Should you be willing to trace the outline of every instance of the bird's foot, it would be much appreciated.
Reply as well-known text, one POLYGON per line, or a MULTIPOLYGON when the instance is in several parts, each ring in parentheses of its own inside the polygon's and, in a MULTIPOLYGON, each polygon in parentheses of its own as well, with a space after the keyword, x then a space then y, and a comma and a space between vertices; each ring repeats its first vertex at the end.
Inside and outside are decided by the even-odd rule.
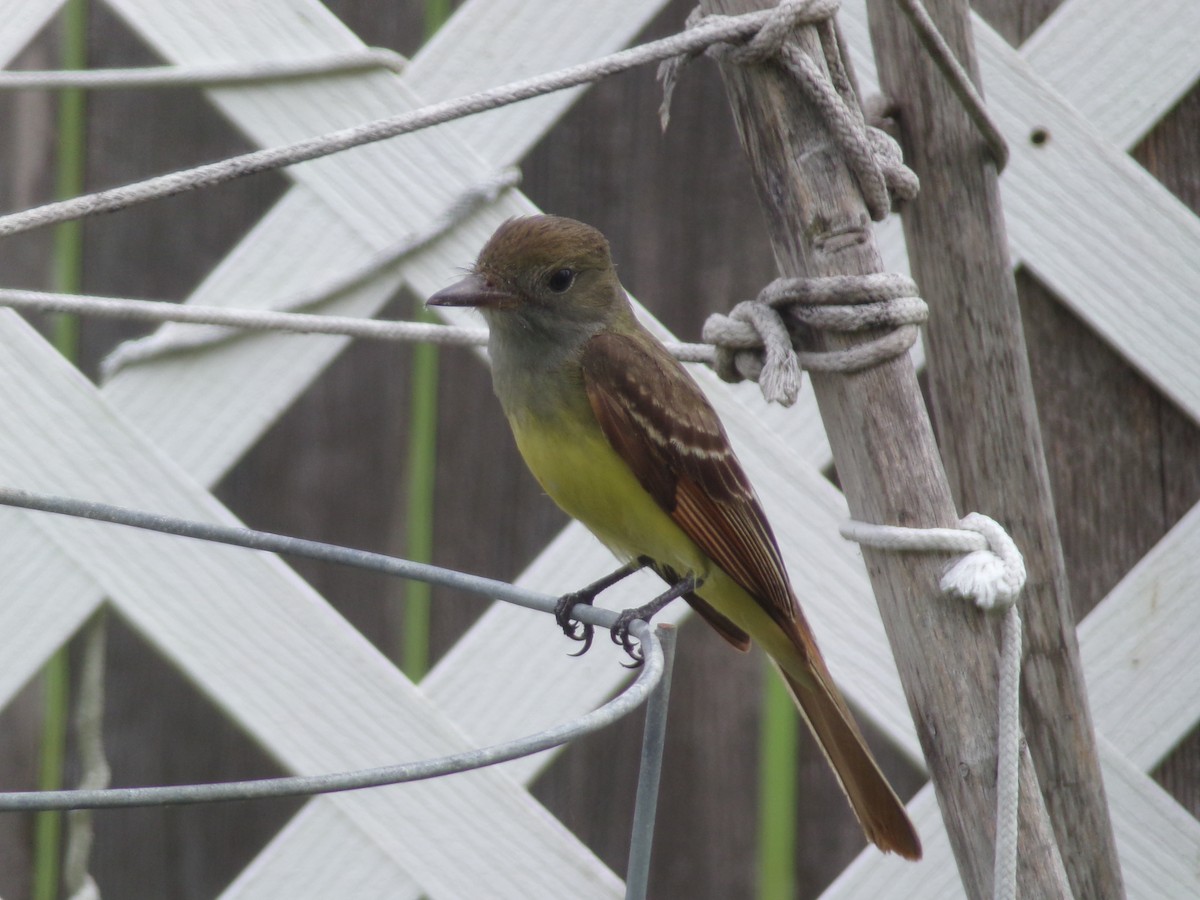
POLYGON ((557 602, 554 612, 555 621, 569 639, 583 643, 583 647, 577 652, 568 655, 581 656, 589 650, 594 637, 594 626, 571 618, 571 613, 575 606, 580 604, 589 606, 593 604, 596 593, 586 588, 581 590, 562 595, 557 602))
POLYGON ((646 606, 623 610, 610 630, 610 636, 613 642, 621 646, 629 657, 631 661, 621 664, 628 668, 638 668, 645 662, 640 644, 630 634, 629 629, 635 621, 644 621, 648 622, 653 613, 646 614, 646 606))
POLYGON ((564 595, 559 598, 554 611, 555 621, 567 637, 584 645, 578 652, 568 655, 581 656, 591 647, 594 636, 594 626, 571 618, 571 613, 574 607, 579 604, 591 606, 598 594, 632 574, 653 563, 648 557, 639 557, 593 583, 579 590, 564 595))
POLYGON ((624 610, 610 629, 610 636, 613 642, 622 647, 630 658, 630 662, 625 664, 627 668, 638 668, 645 662, 640 644, 630 634, 629 630, 633 622, 640 620, 649 624, 651 618, 672 601, 696 590, 704 581, 694 575, 690 574, 674 584, 666 591, 643 606, 624 610))

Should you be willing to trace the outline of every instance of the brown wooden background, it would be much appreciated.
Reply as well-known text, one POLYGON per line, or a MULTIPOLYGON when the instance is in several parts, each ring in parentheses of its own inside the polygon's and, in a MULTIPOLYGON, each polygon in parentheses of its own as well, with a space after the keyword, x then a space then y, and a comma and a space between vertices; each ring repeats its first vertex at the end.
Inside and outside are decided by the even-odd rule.
MULTIPOLYGON (((524 163, 524 190, 545 210, 588 220, 609 234, 625 284, 685 339, 694 339, 706 314, 748 297, 774 275, 771 255, 716 72, 703 63, 690 69, 676 97, 670 133, 660 137, 653 71, 637 71, 595 87, 524 163)), ((1020 273, 1022 307, 1075 608, 1085 613, 1200 497, 1200 432, 1028 274, 1020 273)), ((351 347, 220 485, 219 495, 249 526, 399 553, 404 545, 402 505, 410 367, 407 349, 365 342, 351 347)), ((741 898, 754 893, 756 764, 761 659, 736 654, 694 622, 681 633, 651 890, 654 897, 741 898)), ((447 350, 441 362, 436 562, 499 578, 513 578, 565 522, 521 467, 493 398, 485 369, 466 351, 447 350)), ((117 785, 219 780, 271 774, 276 766, 136 636, 114 621, 110 641, 106 741, 117 785)), ((84 289, 92 294, 181 299, 283 190, 285 177, 272 174, 87 222, 84 289)), ((93 871, 107 898, 208 898, 218 893, 298 806, 290 801, 98 814, 93 871)), ((107 187, 251 148, 192 91, 97 94, 89 99, 88 188, 107 187)), ((631 720, 568 749, 533 791, 619 873, 625 865, 641 724, 631 720)), ((817 895, 864 843, 821 759, 806 742, 800 759, 801 801, 796 868, 803 898, 817 895)), ((56 100, 49 94, 0 97, 0 208, 21 208, 51 197, 56 100)), ((1135 151, 1136 158, 1193 209, 1200 210, 1200 92, 1192 92, 1135 151)), ((296 567, 387 653, 399 646, 400 587, 375 576, 300 563, 296 567)), ((412 53, 421 41, 420 3, 329 0, 328 6, 369 43, 412 53)), ((0 718, 0 776, 7 787, 33 787, 40 700, 36 682, 0 718)), ((27 897, 32 818, 0 816, 0 896, 27 897)), ((90 58, 95 67, 157 62, 98 2, 91 13, 90 58)), ((48 236, 40 233, 6 243, 0 285, 48 286, 48 236)), ((1056 0, 977 0, 977 9, 1013 43, 1022 40, 1055 8, 1056 0)), ((1162 768, 1158 779, 1195 814, 1200 814, 1200 739, 1193 734, 1162 768)), ((438 597, 433 618, 435 655, 447 648, 483 608, 473 599, 438 597)), ((88 372, 128 328, 91 320, 84 325, 83 361, 88 372)), ((53 26, 17 63, 45 69, 57 64, 53 26)), ((678 30, 691 2, 673 2, 643 36, 678 30)), ((905 796, 921 783, 917 774, 892 758, 886 763, 905 796)), ((386 314, 407 317, 415 298, 400 296, 386 314)), ((561 640, 547 622, 546 640, 561 640)))

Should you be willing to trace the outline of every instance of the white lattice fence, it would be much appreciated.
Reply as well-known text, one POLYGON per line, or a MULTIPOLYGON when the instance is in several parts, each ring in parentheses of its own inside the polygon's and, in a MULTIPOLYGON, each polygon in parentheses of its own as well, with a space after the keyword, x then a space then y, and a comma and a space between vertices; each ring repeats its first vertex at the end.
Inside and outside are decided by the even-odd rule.
MULTIPOLYGON (((513 736, 581 712, 611 693, 623 674, 608 651, 569 661, 525 613, 499 605, 487 613, 416 690, 285 565, 256 555, 1 510, 10 540, 0 546, 0 576, 11 590, 0 610, 0 699, 7 700, 105 597, 290 770, 312 772, 395 762, 513 736)), ((1200 73, 1200 7, 1185 0, 1132 10, 1125 3, 1068 1, 1018 53, 977 22, 985 89, 1015 154, 1002 183, 1014 254, 1191 416, 1200 421, 1200 378, 1187 364, 1200 356, 1200 319, 1188 312, 1200 288, 1200 223, 1125 153, 1200 73), (1077 49, 1104 43, 1110 28, 1124 32, 1127 58, 1077 49), (1034 148, 1026 139, 1034 126, 1050 130, 1052 141, 1034 148)), ((344 346, 343 341, 256 337, 129 368, 98 392, 11 315, 0 316, 1 479, 17 486, 220 521, 233 519, 206 491, 344 346)), ((620 881, 522 789, 547 761, 543 758, 437 783, 313 799, 230 888, 227 897, 435 896, 547 896, 619 896, 620 881)), ((1081 626, 1081 641, 1122 859, 1131 897, 1200 894, 1200 825, 1145 775, 1200 718, 1200 670, 1189 662, 1186 636, 1200 633, 1188 590, 1197 580, 1200 513, 1186 516, 1081 626)), ((416 230, 469 186, 522 157, 571 100, 561 94, 297 167, 289 191, 189 299, 194 303, 250 307, 292 294, 416 230)), ((257 144, 275 145, 596 56, 628 43, 661 3, 468 2, 400 77, 381 72, 324 82, 211 91, 212 102, 257 144)), ((830 459, 811 397, 783 415, 706 375, 703 379, 760 491, 835 672, 856 704, 915 759, 916 743, 858 554, 835 535, 845 504, 819 473, 830 459)), ((303 57, 362 45, 315 0, 109 0, 109 5, 169 61, 181 63, 303 57)), ((956 896, 960 891, 930 789, 912 801, 928 857, 915 867, 866 853, 830 891, 830 896, 956 896)), ((441 287, 503 217, 533 210, 518 192, 510 192, 401 270, 328 304, 328 312, 373 315, 403 280, 420 295, 441 287)), ((549 546, 522 581, 554 592, 609 567, 607 554, 573 526, 549 546)), ((11 59, 59 4, 8 0, 0 53, 11 59)), ((862 3, 851 2, 842 16, 853 47, 868 48, 862 3)), ((898 227, 885 228, 891 266, 903 267, 898 227)), ((609 598, 616 605, 640 592, 635 583, 609 598)), ((870 81, 873 66, 860 55, 859 73, 870 81)))

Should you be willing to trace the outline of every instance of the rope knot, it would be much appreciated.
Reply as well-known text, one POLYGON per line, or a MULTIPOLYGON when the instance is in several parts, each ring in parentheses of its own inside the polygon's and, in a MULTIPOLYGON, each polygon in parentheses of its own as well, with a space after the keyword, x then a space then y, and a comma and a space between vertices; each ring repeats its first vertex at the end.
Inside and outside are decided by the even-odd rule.
MULTIPOLYGON (((668 125, 671 100, 681 69, 697 56, 706 55, 736 65, 759 65, 774 63, 790 76, 824 120, 860 188, 865 203, 873 220, 883 220, 895 204, 914 197, 919 186, 915 174, 903 164, 899 146, 886 134, 867 125, 834 19, 841 0, 783 0, 771 13, 755 33, 739 42, 723 39, 661 62, 657 73, 664 93, 659 115, 664 131, 668 125), (824 66, 790 38, 800 26, 814 26, 819 40, 824 66)), ((693 11, 686 22, 689 32, 729 22, 733 17, 702 15, 698 9, 693 11)))
POLYGON ((791 406, 798 397, 801 381, 801 368, 789 332, 779 312, 762 299, 761 295, 757 300, 739 302, 727 315, 715 314, 706 321, 702 333, 703 339, 715 346, 714 368, 723 380, 733 383, 743 380, 757 381, 767 402, 778 402, 785 406, 791 406))
POLYGON ((801 26, 831 19, 835 16, 840 6, 840 0, 782 0, 758 32, 741 46, 728 44, 714 45, 713 55, 740 65, 761 64, 780 57, 785 43, 796 29, 801 26))
MULTIPOLYGON (((670 106, 676 84, 683 68, 699 56, 703 55, 741 65, 761 64, 780 57, 785 43, 797 27, 832 19, 840 7, 840 0, 781 0, 758 31, 740 43, 721 41, 710 44, 701 49, 684 53, 664 61, 658 67, 657 76, 662 86, 663 96, 660 106, 660 120, 664 132, 668 126, 670 106)), ((691 11, 685 22, 685 29, 692 30, 727 22, 736 17, 714 14, 706 15, 698 5, 691 11)))
POLYGON ((1022 654, 1022 623, 1016 600, 1026 581, 1026 568, 1017 546, 1001 525, 986 515, 972 512, 960 520, 957 528, 910 528, 874 524, 851 520, 841 525, 841 536, 866 546, 897 551, 963 553, 944 573, 939 585, 945 593, 969 600, 984 611, 1003 609, 1000 657, 998 663, 997 796, 994 880, 997 898, 1014 898, 1019 806, 1019 770, 1022 740, 1020 722, 1020 677, 1022 654))
POLYGON ((851 372, 864 370, 906 352, 917 341, 917 326, 927 318, 927 307, 911 279, 900 275, 880 273, 858 276, 836 276, 820 278, 779 278, 765 287, 755 300, 740 303, 727 315, 715 314, 706 321, 701 337, 715 347, 714 368, 725 381, 737 382, 744 379, 758 381, 766 400, 789 406, 798 398, 802 370, 851 372), (884 328, 888 332, 841 350, 805 351, 796 349, 797 339, 810 330, 819 330, 849 334, 884 328))
POLYGON ((943 575, 939 586, 945 593, 971 601, 984 610, 1004 609, 1013 606, 1026 581, 1026 570, 1022 556, 1015 543, 1002 526, 992 518, 979 513, 971 513, 961 519, 956 528, 910 528, 851 521, 843 523, 840 530, 843 537, 866 546, 897 551, 962 553, 943 575))
POLYGON ((998 522, 981 513, 970 513, 959 521, 960 528, 981 534, 987 546, 967 553, 948 568, 941 581, 942 590, 957 597, 971 600, 980 608, 985 610, 1004 609, 1014 604, 1025 584, 1027 575, 1023 558, 1013 539, 998 522))
POLYGON ((902 150, 899 144, 890 134, 878 127, 868 124, 864 130, 876 163, 882 173, 893 207, 901 203, 915 199, 919 191, 920 183, 916 174, 904 164, 902 150))

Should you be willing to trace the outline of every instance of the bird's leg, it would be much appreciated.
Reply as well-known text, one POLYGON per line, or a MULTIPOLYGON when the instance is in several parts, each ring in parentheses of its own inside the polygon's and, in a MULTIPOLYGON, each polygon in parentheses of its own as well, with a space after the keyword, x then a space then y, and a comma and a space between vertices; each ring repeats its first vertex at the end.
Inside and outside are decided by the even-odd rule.
POLYGON ((689 574, 674 583, 669 589, 642 606, 622 611, 609 632, 614 643, 621 645, 632 660, 630 668, 637 668, 644 662, 640 649, 630 637, 629 629, 634 621, 641 620, 649 623, 650 619, 672 601, 697 590, 705 581, 694 574, 689 574))
POLYGON ((571 619, 571 612, 576 605, 581 604, 590 606, 600 593, 627 577, 651 565, 653 561, 648 557, 643 556, 632 560, 613 572, 579 590, 562 595, 557 602, 555 609, 555 620, 566 636, 573 640, 583 642, 584 646, 572 656, 581 656, 590 648, 594 635, 594 626, 571 619))

